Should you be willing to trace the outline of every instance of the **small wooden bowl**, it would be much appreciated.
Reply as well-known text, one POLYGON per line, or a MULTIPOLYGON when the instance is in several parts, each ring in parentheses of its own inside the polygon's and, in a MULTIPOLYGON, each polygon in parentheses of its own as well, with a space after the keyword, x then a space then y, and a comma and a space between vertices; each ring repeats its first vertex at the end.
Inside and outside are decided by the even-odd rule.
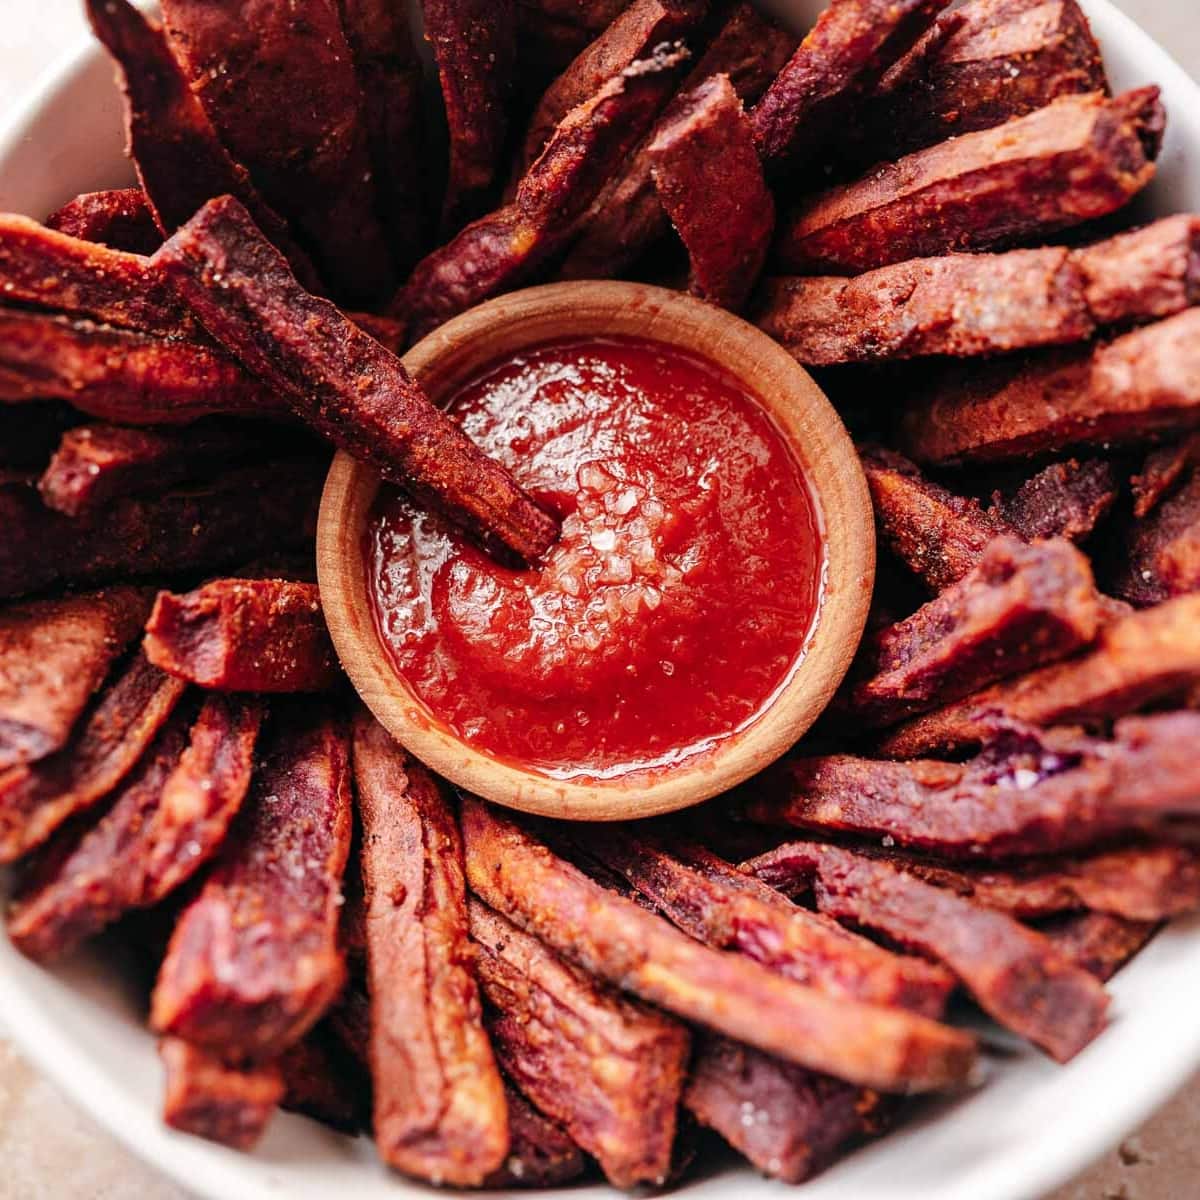
POLYGON ((609 780, 565 781, 495 758, 471 746, 434 717, 394 669, 376 630, 363 555, 365 525, 381 483, 376 473, 341 452, 335 457, 324 489, 317 536, 317 565, 325 616, 342 664, 365 703, 400 743, 448 780, 499 804, 556 818, 602 820, 644 817, 690 806, 731 788, 774 761, 804 733, 828 703, 847 670, 864 628, 874 575, 874 520, 865 479, 854 447, 832 406, 805 370, 763 332, 724 311, 677 292, 628 282, 572 282, 538 287, 506 295, 463 314, 424 339, 404 357, 405 366, 438 404, 482 370, 505 356, 561 337, 627 335, 660 341, 706 357, 732 374, 772 417, 809 479, 823 523, 827 558, 824 595, 806 654, 772 704, 755 723, 709 750, 668 769, 609 780))

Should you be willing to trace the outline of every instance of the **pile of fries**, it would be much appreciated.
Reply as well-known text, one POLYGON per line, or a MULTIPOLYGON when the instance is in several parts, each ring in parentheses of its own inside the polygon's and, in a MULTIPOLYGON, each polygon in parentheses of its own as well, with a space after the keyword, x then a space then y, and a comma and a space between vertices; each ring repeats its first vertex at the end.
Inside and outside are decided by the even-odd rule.
POLYGON ((795 1183, 904 1119, 906 1095, 960 1089, 980 1077, 979 1041, 945 1016, 959 995, 1061 1063, 1104 1031, 1109 978, 1172 916, 1200 908, 1200 431, 1200 216, 1178 215, 1130 230, 1127 204, 1151 182, 1166 120, 1154 86, 1115 96, 1077 0, 834 0, 803 42, 734 0, 424 0, 446 123, 431 120, 400 0, 165 0, 161 30, 124 0, 87 0, 93 27, 119 68, 138 188, 79 196, 44 222, 0 214, 0 863, 17 864, 8 935, 26 955, 49 963, 110 926, 148 966, 171 1126, 249 1149, 281 1104, 349 1133, 372 1130, 382 1161, 413 1178, 466 1187, 554 1185, 598 1170, 620 1189, 680 1179, 713 1132, 765 1174, 795 1183), (557 537, 557 520, 427 400, 395 355, 458 312, 527 282, 600 276, 648 278, 745 314, 816 372, 859 440, 883 549, 870 628, 841 693, 802 745, 736 793, 666 821, 599 827, 523 819, 451 789, 403 752, 352 697, 330 643, 312 570, 315 510, 332 442, 485 543, 534 564, 557 537))

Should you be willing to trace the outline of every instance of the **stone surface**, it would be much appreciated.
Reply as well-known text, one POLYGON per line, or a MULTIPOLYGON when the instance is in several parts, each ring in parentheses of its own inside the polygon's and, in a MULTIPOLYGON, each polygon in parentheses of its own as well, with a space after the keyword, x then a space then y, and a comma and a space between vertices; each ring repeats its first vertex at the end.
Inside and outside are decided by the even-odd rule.
MULTIPOLYGON (((131 1155, 64 1100, 15 1054, 0 1034, 0 1200, 59 1200, 66 1196, 98 1200, 186 1200, 186 1195, 131 1155)), ((1200 1074, 1136 1134, 1085 1173, 1044 1200, 1195 1200, 1200 1191, 1200 1074)), ((0 22, 0 111, 7 110, 54 61, 83 37, 80 0, 0 0, 5 13, 22 18, 0 22)), ((1147 28, 1193 75, 1200 75, 1200 27, 1195 0, 1116 0, 1117 4, 1147 28)))

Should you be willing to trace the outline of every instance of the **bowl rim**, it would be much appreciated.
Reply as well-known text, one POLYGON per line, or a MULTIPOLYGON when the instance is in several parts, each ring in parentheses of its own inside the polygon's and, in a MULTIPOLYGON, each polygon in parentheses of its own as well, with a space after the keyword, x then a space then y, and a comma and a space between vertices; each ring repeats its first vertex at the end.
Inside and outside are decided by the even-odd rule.
POLYGON ((402 358, 407 369, 437 404, 499 359, 562 338, 636 336, 701 356, 732 377, 768 416, 802 469, 818 516, 824 551, 823 579, 817 612, 798 659, 759 716, 712 747, 671 766, 605 778, 558 778, 477 749, 435 717, 394 667, 379 635, 372 609, 364 560, 364 530, 381 481, 373 469, 339 452, 327 477, 318 521, 317 566, 325 617, 344 670, 373 714, 409 751, 455 785, 506 806, 560 819, 611 820, 653 816, 695 804, 740 784, 788 751, 824 710, 847 671, 865 625, 874 576, 875 532, 869 491, 854 444, 833 407, 805 369, 762 331, 733 315, 681 292, 629 281, 572 281, 531 287, 497 297, 454 318, 419 342, 402 358))

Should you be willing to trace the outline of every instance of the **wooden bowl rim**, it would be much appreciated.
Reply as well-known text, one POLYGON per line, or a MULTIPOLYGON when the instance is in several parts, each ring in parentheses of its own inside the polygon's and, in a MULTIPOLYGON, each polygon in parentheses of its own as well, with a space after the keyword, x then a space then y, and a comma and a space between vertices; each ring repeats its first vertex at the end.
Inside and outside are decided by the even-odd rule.
POLYGON ((577 281, 539 286, 504 295, 460 315, 419 342, 402 361, 435 401, 502 356, 564 337, 634 335, 698 353, 733 375, 770 415, 805 471, 818 511, 826 547, 825 578, 820 606, 802 659, 759 719, 714 747, 672 767, 610 779, 562 780, 491 756, 469 745, 432 715, 394 669, 376 631, 363 557, 365 523, 382 481, 371 469, 339 451, 330 469, 322 496, 317 535, 317 567, 324 612, 341 663, 363 701, 393 736, 420 760, 461 788, 515 809, 563 819, 611 820, 652 816, 693 805, 731 788, 775 761, 808 729, 828 703, 847 670, 864 629, 874 576, 874 522, 867 484, 854 445, 831 404, 806 371, 768 335, 731 314, 682 293, 625 281, 577 281))

